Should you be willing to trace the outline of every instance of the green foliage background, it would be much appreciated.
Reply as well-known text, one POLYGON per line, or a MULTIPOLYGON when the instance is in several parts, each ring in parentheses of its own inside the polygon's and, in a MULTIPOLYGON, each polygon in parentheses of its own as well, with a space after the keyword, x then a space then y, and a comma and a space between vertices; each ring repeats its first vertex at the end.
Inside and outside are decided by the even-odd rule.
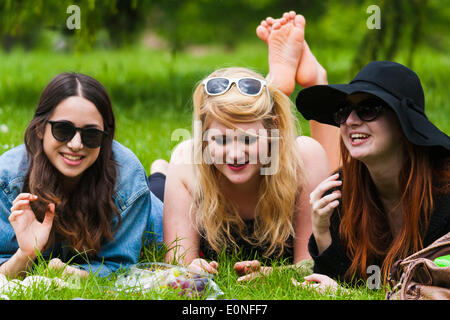
MULTIPOLYGON (((151 162, 158 157, 169 159, 172 149, 180 141, 172 141, 171 134, 177 128, 190 129, 191 115, 191 96, 197 82, 215 69, 232 65, 252 68, 263 74, 267 74, 267 46, 255 36, 255 27, 268 16, 280 17, 284 11, 293 10, 304 15, 307 21, 306 38, 313 52, 327 71, 329 83, 348 82, 365 61, 388 58, 407 65, 417 72, 423 83, 427 102, 427 114, 444 132, 450 132, 448 86, 450 65, 448 23, 450 19, 450 0, 345 1, 269 0, 163 0, 159 1, 127 0, 100 1, 96 0, 0 0, 0 123, 6 126, 0 132, 0 152, 22 143, 24 130, 32 116, 41 92, 47 83, 59 72, 70 71, 86 73, 100 80, 111 94, 118 125, 116 138, 135 152, 148 170, 151 162), (380 30, 368 30, 366 23, 368 16, 367 7, 373 4, 380 5, 382 25, 380 30), (67 30, 66 21, 70 15, 66 11, 70 4, 79 5, 81 12, 81 30, 67 30)), ((309 135, 308 123, 301 118, 301 128, 304 134, 309 135)))

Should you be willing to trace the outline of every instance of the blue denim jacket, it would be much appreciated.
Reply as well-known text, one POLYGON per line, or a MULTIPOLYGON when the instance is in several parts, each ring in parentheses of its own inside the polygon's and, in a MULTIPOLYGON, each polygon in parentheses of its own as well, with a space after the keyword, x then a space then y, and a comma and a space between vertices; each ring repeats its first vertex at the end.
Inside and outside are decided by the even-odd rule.
MULTIPOLYGON (((121 216, 121 224, 114 234, 114 240, 105 242, 96 256, 88 260, 84 255, 74 255, 64 243, 58 243, 42 254, 46 258, 53 258, 58 257, 63 261, 95 273, 100 276, 106 276, 120 268, 125 268, 129 265, 137 263, 142 245, 143 236, 147 244, 152 241, 162 243, 162 226, 163 204, 149 189, 148 181, 145 170, 139 160, 129 149, 114 140, 113 145, 114 158, 118 164, 118 174, 113 198, 121 216)), ((13 228, 8 220, 12 203, 22 190, 24 178, 28 167, 26 150, 23 144, 6 152, 0 156, 0 264, 4 263, 18 250, 18 246, 13 228)), ((116 216, 110 224, 114 228, 117 224, 118 220, 116 216)))

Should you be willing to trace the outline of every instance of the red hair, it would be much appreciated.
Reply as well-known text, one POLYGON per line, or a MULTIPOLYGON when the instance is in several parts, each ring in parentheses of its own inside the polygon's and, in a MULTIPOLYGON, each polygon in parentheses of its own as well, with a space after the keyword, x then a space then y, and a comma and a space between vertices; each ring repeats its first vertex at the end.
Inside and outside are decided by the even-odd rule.
POLYGON ((414 145, 405 139, 405 159, 398 178, 401 189, 401 197, 400 202, 402 206, 403 224, 397 236, 393 237, 389 226, 387 217, 377 196, 377 192, 366 166, 360 161, 352 158, 341 139, 341 154, 343 162, 342 210, 340 213, 342 217, 339 232, 347 248, 347 254, 352 262, 346 274, 349 279, 354 275, 367 279, 366 269, 370 265, 382 261, 381 269, 384 281, 386 281, 390 268, 394 262, 422 249, 424 238, 434 206, 433 199, 433 193, 449 193, 450 169, 450 157, 432 157, 430 148, 414 145))

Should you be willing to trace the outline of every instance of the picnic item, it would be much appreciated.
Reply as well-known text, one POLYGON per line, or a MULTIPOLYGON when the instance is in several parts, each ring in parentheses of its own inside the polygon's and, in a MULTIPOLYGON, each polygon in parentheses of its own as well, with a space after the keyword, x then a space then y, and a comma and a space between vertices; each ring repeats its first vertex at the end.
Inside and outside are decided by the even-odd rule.
POLYGON ((70 283, 65 281, 59 278, 48 278, 48 277, 33 275, 35 276, 29 276, 22 280, 16 279, 9 280, 2 274, 0 274, 0 299, 9 300, 9 295, 24 292, 28 290, 32 290, 34 288, 51 288, 55 289, 70 288, 74 286, 70 283))
POLYGON ((439 266, 440 267, 446 267, 450 266, 450 255, 447 255, 439 257, 434 260, 435 264, 439 266))
POLYGON ((425 300, 450 300, 450 265, 437 265, 433 260, 449 262, 448 258, 450 254, 450 232, 438 239, 429 246, 410 256, 402 260, 395 262, 391 269, 389 281, 391 289, 386 295, 386 299, 393 300, 409 300, 416 299, 425 300), (440 260, 435 258, 445 258, 440 260))
POLYGON ((162 263, 154 262, 156 263, 142 263, 131 266, 127 272, 119 276, 116 282, 116 287, 118 291, 123 290, 130 293, 143 292, 151 290, 161 291, 164 290, 177 290, 181 296, 214 299, 223 294, 223 293, 214 281, 212 275, 205 273, 193 272, 183 267, 162 263))

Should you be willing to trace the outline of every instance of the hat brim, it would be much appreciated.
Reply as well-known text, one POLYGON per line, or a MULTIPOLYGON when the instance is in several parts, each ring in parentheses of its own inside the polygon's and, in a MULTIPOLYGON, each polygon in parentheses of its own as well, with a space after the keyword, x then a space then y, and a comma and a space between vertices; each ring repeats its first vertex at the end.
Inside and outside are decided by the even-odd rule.
POLYGON ((369 82, 359 81, 348 84, 318 85, 307 88, 300 91, 296 99, 296 105, 298 110, 305 119, 318 121, 318 122, 334 126, 338 126, 333 119, 333 115, 342 105, 342 103, 349 95, 357 93, 367 93, 375 96, 387 103, 396 114, 405 135, 410 142, 417 145, 426 146, 437 146, 450 150, 450 137, 440 130, 423 114, 407 110, 401 107, 401 100, 376 85, 369 82))
POLYGON ((376 96, 392 106, 397 98, 377 86, 367 82, 356 82, 358 83, 345 84, 323 85, 318 85, 307 88, 300 91, 296 99, 296 105, 298 110, 306 120, 315 120, 319 122, 335 126, 338 126, 333 119, 333 115, 342 105, 347 96, 357 93, 367 93, 376 96))

